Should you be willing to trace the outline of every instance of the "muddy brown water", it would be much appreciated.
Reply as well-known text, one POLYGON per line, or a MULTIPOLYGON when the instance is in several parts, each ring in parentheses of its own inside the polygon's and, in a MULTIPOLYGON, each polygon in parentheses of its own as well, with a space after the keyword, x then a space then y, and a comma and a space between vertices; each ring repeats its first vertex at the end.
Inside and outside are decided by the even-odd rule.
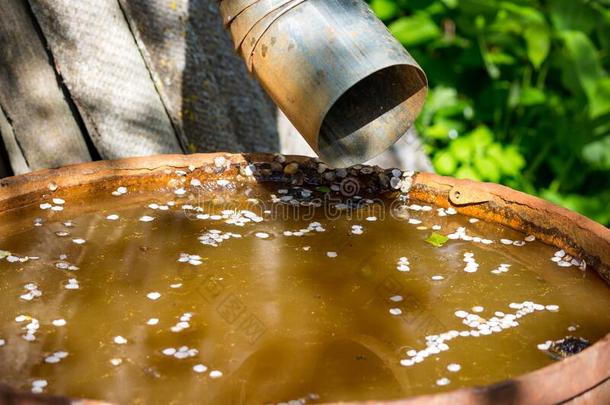
POLYGON ((89 201, 39 201, 62 209, 36 205, 3 214, 0 248, 7 252, 0 262, 0 381, 16 388, 70 396, 128 403, 274 403, 290 401, 317 402, 398 398, 496 382, 549 365, 555 361, 543 350, 545 342, 573 335, 595 342, 610 332, 610 296, 608 288, 592 269, 582 271, 579 266, 561 267, 570 261, 557 249, 500 225, 487 223, 411 201, 402 206, 383 199, 356 211, 337 210, 330 201, 317 208, 290 209, 290 195, 301 195, 299 190, 252 191, 247 197, 224 196, 216 191, 178 196, 170 192, 140 193, 133 189, 115 197, 106 192, 89 201), (453 237, 440 248, 424 242, 433 231, 453 237))

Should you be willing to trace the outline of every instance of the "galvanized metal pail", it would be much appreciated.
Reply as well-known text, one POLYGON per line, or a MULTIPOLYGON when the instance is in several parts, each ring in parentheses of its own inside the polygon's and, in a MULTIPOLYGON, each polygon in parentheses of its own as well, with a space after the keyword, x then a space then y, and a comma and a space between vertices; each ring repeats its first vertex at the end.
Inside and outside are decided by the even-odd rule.
POLYGON ((424 72, 362 0, 221 0, 220 7, 224 22, 229 28, 236 48, 270 96, 322 159, 336 166, 347 166, 365 161, 381 153, 406 133, 421 110, 427 91, 427 82, 424 72))

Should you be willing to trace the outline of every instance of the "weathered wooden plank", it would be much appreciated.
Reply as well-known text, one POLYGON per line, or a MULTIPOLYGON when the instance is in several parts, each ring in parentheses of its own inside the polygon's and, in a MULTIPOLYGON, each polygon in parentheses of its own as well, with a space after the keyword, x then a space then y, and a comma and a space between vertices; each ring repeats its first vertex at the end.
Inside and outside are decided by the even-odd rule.
POLYGON ((93 142, 102 157, 108 159, 119 158, 128 156, 178 152, 182 151, 163 105, 117 1, 113 0, 29 0, 33 11, 41 27, 55 60, 58 69, 81 115, 93 142))
POLYGON ((187 141, 191 151, 278 151, 278 142, 275 115, 275 108, 257 83, 248 73, 243 62, 234 51, 229 35, 223 27, 216 0, 119 0, 155 80, 157 88, 174 123, 187 141))
POLYGON ((26 3, 21 0, 3 0, 0 12, 0 106, 4 112, 0 118, 0 131, 8 151, 13 170, 16 174, 47 167, 53 167, 92 160, 80 130, 63 95, 54 70, 29 14, 26 3))
MULTIPOLYGON (((31 171, 16 140, 13 128, 3 111, 0 107, 0 134, 2 138, 3 146, 7 154, 13 174, 17 175, 31 171)), ((9 174, 3 170, 0 174, 0 177, 5 177, 9 174)))

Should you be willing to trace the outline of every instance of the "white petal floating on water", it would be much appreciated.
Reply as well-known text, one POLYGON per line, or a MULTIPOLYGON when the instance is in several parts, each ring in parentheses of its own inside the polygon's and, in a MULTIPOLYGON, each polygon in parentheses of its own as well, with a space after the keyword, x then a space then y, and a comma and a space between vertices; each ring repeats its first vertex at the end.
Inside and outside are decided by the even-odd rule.
POLYGON ((115 221, 119 219, 119 215, 115 214, 111 214, 107 216, 106 219, 111 221, 115 221))
POLYGON ((113 340, 115 344, 122 345, 129 343, 127 342, 129 341, 125 338, 121 336, 115 336, 113 340))
POLYGON ((325 254, 330 258, 336 258, 338 256, 337 252, 330 251, 325 254))
POLYGON ((122 359, 118 358, 114 358, 110 360, 110 362, 114 367, 118 366, 123 363, 122 359))
POLYGON ((73 239, 72 242, 76 244, 81 245, 87 242, 85 241, 87 240, 80 238, 75 238, 77 239, 73 239))
POLYGON ((59 351, 61 352, 56 352, 51 355, 46 357, 45 360, 46 363, 53 364, 59 363, 60 361, 68 356, 68 352, 59 351))
POLYGON ((210 378, 215 379, 219 378, 223 376, 223 373, 221 371, 217 370, 214 370, 209 373, 210 378))
POLYGON ((461 365, 454 363, 452 363, 447 366, 447 370, 451 372, 457 372, 461 370, 461 365))
POLYGON ((197 373, 205 373, 208 369, 209 368, 202 364, 198 364, 193 366, 193 371, 197 373))
POLYGON ((68 323, 63 319, 57 319, 52 321, 52 325, 58 327, 62 327, 66 325, 68 323))
POLYGON ((450 384, 450 380, 448 378, 444 377, 437 380, 436 383, 439 386, 445 386, 449 384, 450 384))
POLYGON ((44 388, 48 386, 48 384, 47 380, 42 379, 39 379, 32 381, 31 393, 39 394, 43 392, 44 388))
POLYGON ((73 278, 71 278, 68 280, 68 284, 64 285, 64 288, 67 289, 72 290, 76 290, 80 288, 80 286, 77 279, 73 278))
POLYGON ((362 225, 352 225, 351 229, 351 233, 355 235, 362 235, 363 233, 363 229, 362 225))
POLYGON ((401 359, 400 362, 401 366, 405 367, 409 367, 413 365, 414 365, 414 361, 411 359, 401 359))
POLYGON ((154 301, 159 299, 161 296, 162 295, 158 292, 152 292, 147 294, 147 298, 154 301))
POLYGON ((26 301, 30 301, 34 299, 35 298, 33 294, 30 292, 25 294, 24 294, 20 296, 21 299, 26 301))
POLYGON ((172 356, 177 352, 175 348, 167 348, 163 350, 162 353, 167 356, 172 356))
POLYGON ((156 218, 147 215, 145 215, 143 216, 139 219, 141 222, 150 222, 154 220, 156 218))

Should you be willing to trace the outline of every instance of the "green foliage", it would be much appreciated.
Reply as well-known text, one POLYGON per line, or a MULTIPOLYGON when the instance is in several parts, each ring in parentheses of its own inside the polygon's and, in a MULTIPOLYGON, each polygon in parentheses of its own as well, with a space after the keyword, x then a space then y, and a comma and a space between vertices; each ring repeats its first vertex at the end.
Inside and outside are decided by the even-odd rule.
POLYGON ((582 213, 604 224, 610 223, 610 0, 369 0, 370 5, 400 42, 406 47, 426 71, 430 84, 429 98, 416 124, 437 171, 441 174, 501 183, 547 199, 582 213))

